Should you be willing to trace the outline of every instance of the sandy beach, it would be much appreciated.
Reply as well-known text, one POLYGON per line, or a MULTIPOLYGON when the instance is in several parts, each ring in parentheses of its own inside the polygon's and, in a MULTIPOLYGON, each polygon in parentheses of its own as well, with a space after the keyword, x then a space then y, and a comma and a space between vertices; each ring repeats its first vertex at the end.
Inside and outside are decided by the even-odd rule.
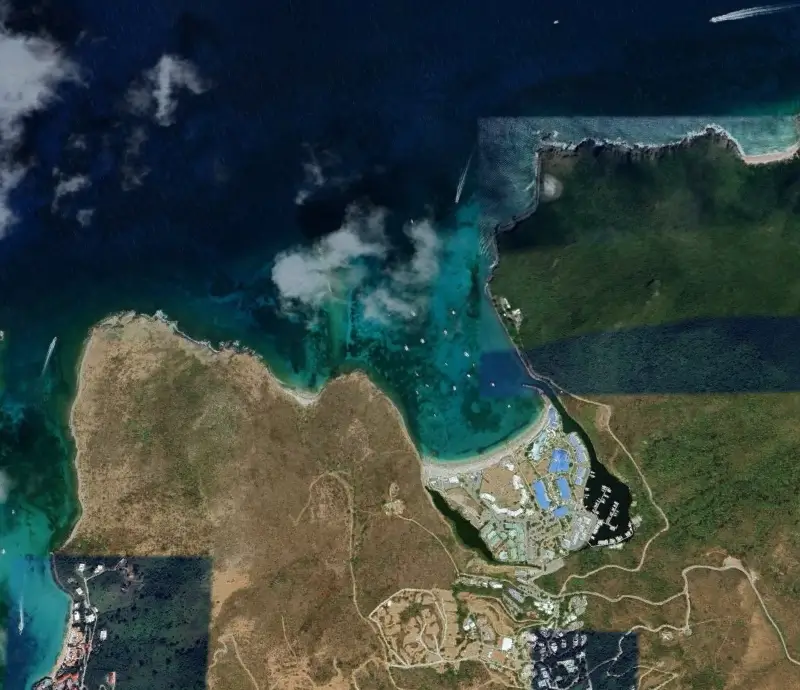
MULTIPOLYGON (((75 396, 70 407, 68 424, 71 438, 75 444, 76 453, 72 463, 74 471, 75 485, 80 511, 84 503, 85 497, 82 490, 80 466, 80 461, 82 449, 80 442, 81 436, 76 433, 74 418, 75 403, 80 397, 83 389, 84 379, 83 373, 89 347, 94 329, 91 329, 84 341, 77 366, 77 386, 75 396)), ((70 544, 80 523, 81 515, 79 514, 67 539, 61 546, 62 550, 70 544)))
POLYGON ((64 640, 60 654, 49 674, 49 676, 55 680, 61 667, 65 661, 69 650, 69 641, 68 636, 71 619, 68 618, 65 624, 67 628, 67 631, 64 635, 64 640))
POLYGON ((432 478, 445 478, 466 472, 483 470, 500 463, 503 459, 512 454, 515 450, 528 444, 539 435, 547 423, 548 411, 552 405, 545 397, 544 400, 545 404, 541 413, 535 421, 507 440, 501 445, 493 449, 462 460, 445 461, 430 457, 422 457, 423 471, 423 481, 432 478))
POLYGON ((745 163, 749 165, 759 165, 773 163, 788 160, 794 157, 800 149, 800 142, 781 152, 777 152, 765 154, 751 155, 746 155, 742 156, 745 163))
MULTIPOLYGON (((246 353, 256 358, 268 371, 273 382, 282 392, 290 397, 302 407, 307 407, 316 403, 320 399, 320 394, 292 387, 278 379, 261 356, 248 348, 241 348, 223 344, 217 350, 209 341, 198 341, 179 329, 176 321, 169 320, 166 314, 159 310, 154 316, 141 315, 145 318, 157 320, 165 324, 179 336, 196 345, 207 349, 216 355, 228 353, 246 353)), ((111 317, 102 323, 107 323, 115 317, 111 317)), ((130 317, 137 315, 129 313, 124 315, 130 317)))
POLYGON ((290 387, 279 380, 273 375, 274 382, 285 394, 289 396, 302 407, 307 407, 316 403, 320 398, 321 394, 290 387))

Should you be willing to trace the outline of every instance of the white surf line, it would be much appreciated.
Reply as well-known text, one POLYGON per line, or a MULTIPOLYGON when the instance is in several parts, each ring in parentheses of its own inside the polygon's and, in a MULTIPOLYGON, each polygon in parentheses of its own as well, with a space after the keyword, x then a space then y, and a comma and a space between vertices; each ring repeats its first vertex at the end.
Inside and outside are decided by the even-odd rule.
POLYGON ((19 619, 17 628, 18 630, 18 634, 22 635, 25 626, 24 621, 24 594, 21 594, 19 601, 19 619))
POLYGON ((464 169, 460 177, 455 197, 455 203, 458 204, 461 196, 471 162, 475 152, 475 148, 473 148, 472 152, 471 152, 464 169))
POLYGON ((786 4, 759 6, 735 11, 717 16, 711 17, 709 21, 712 23, 716 23, 728 21, 733 21, 774 14, 800 7, 800 3, 795 2, 786 4))
POLYGON ((54 337, 51 342, 48 349, 45 360, 40 373, 40 377, 44 375, 54 350, 57 343, 57 337, 54 337))

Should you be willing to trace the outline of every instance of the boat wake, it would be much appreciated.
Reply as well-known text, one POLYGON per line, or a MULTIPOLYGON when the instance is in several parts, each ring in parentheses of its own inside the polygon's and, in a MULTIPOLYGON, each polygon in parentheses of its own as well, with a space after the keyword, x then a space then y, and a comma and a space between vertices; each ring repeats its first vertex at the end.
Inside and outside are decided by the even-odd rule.
POLYGON ((18 634, 22 635, 25 626, 24 619, 23 597, 21 594, 19 602, 19 608, 18 612, 19 614, 17 630, 18 628, 18 634))
POLYGON ((775 5, 759 6, 735 11, 721 15, 712 17, 709 21, 713 23, 746 19, 761 16, 769 15, 793 9, 800 7, 800 2, 798 2, 775 5))
POLYGON ((471 161, 474 154, 475 150, 474 147, 468 159, 464 169, 460 177, 455 197, 455 203, 458 204, 460 199, 469 169, 471 161))
POLYGON ((54 337, 49 346, 44 363, 41 370, 40 377, 44 375, 58 340, 57 337, 54 337))

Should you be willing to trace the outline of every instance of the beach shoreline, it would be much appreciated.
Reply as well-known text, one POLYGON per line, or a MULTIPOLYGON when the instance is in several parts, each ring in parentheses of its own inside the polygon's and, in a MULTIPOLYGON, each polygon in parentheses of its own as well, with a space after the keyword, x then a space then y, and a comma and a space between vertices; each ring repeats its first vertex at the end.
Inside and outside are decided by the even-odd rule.
POLYGON ((628 152, 640 152, 646 154, 656 154, 660 152, 692 145, 696 140, 711 136, 716 136, 722 139, 735 151, 738 158, 748 165, 759 165, 784 162, 793 159, 800 150, 800 127, 797 132, 798 140, 787 148, 779 151, 772 151, 767 153, 751 154, 746 153, 740 142, 729 132, 719 125, 709 123, 703 128, 688 132, 682 137, 666 143, 633 142, 620 139, 601 139, 588 136, 580 140, 547 142, 541 142, 536 151, 540 153, 549 150, 572 152, 589 143, 593 143, 598 146, 628 152))
POLYGON ((762 165, 786 161, 790 160, 796 156, 800 150, 800 142, 788 148, 783 151, 770 153, 749 155, 743 154, 741 156, 745 164, 750 165, 762 165))
POLYGON ((55 681, 59 670, 65 661, 69 651, 69 638, 71 625, 72 607, 73 600, 68 591, 63 587, 58 579, 55 562, 55 555, 51 553, 50 560, 50 565, 56 585, 70 597, 70 606, 65 617, 64 625, 65 629, 59 655, 47 675, 55 681))
MULTIPOLYGON (((152 316, 130 312, 136 316, 151 320, 157 320, 166 325, 178 336, 196 345, 206 348, 216 355, 228 353, 235 354, 248 354, 257 359, 261 365, 267 369, 271 379, 282 392, 290 397, 302 407, 307 407, 317 403, 321 395, 321 391, 316 393, 310 391, 292 387, 279 379, 261 355, 249 348, 240 346, 236 343, 221 343, 219 349, 215 348, 209 341, 198 341, 179 329, 177 321, 170 320, 163 311, 159 310, 152 316)), ((106 322, 115 317, 109 317, 101 322, 98 326, 106 322)))
POLYGON ((543 431, 547 423, 549 411, 552 405, 546 396, 541 396, 544 403, 543 409, 537 418, 514 435, 495 448, 462 459, 448 460, 441 460, 428 456, 420 456, 423 467, 423 478, 425 482, 429 479, 436 478, 446 478, 467 472, 483 470, 498 464, 505 458, 521 447, 529 444, 543 431))

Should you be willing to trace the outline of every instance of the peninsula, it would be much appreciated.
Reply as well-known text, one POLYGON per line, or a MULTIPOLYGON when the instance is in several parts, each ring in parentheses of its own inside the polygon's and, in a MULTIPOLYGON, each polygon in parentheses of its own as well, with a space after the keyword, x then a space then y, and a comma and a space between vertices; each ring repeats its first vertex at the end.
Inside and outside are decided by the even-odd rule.
MULTIPOLYGON (((547 626, 579 631, 587 603, 581 596, 555 599, 534 582, 544 570, 515 557, 516 571, 488 561, 461 545, 424 487, 433 488, 450 504, 461 508, 454 484, 471 496, 467 478, 481 476, 491 484, 513 459, 531 489, 537 461, 564 476, 561 480, 541 469, 543 491, 554 491, 570 480, 576 495, 561 500, 574 514, 549 516, 562 526, 547 536, 558 546, 581 525, 580 487, 590 469, 586 450, 578 438, 564 432, 554 406, 505 448, 463 464, 421 461, 394 405, 362 374, 331 380, 316 398, 298 398, 278 383, 257 356, 232 349, 215 350, 183 336, 166 318, 120 314, 96 325, 86 342, 71 423, 78 450, 76 461, 83 514, 57 559, 74 604, 63 652, 52 672, 37 687, 64 690, 86 678, 133 687, 135 677, 187 678, 201 669, 210 688, 274 687, 367 688, 393 682, 418 690, 445 682, 444 671, 456 673, 460 687, 519 685, 569 659, 577 677, 591 673, 591 636, 557 634, 571 645, 552 654, 545 642, 540 661, 533 665, 529 652, 533 631, 547 626), (143 597, 163 584, 156 608, 143 597), (164 654, 146 656, 156 645, 164 654)), ((498 507, 508 491, 497 484, 498 507)), ((540 535, 529 533, 532 549, 540 535)))

